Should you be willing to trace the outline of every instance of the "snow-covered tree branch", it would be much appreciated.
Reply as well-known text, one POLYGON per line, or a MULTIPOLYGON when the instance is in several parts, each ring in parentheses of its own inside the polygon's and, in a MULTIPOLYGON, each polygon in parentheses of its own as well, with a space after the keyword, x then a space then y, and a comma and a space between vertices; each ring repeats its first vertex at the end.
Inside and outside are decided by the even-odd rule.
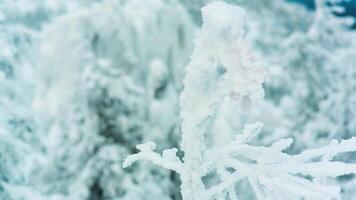
POLYGON ((155 144, 151 142, 137 146, 139 153, 129 156, 124 162, 124 167, 127 167, 137 160, 148 160, 154 163, 179 173, 182 181, 181 191, 184 200, 211 199, 223 199, 226 193, 229 199, 236 199, 235 184, 242 179, 247 179, 258 199, 333 199, 338 197, 340 191, 338 186, 324 185, 319 178, 332 177, 356 173, 356 164, 349 164, 331 160, 340 153, 356 151, 356 138, 334 143, 326 147, 305 151, 297 155, 290 155, 283 152, 291 146, 293 140, 289 138, 280 140, 268 147, 252 145, 248 142, 259 133, 263 125, 259 122, 245 126, 243 133, 237 136, 235 140, 225 147, 214 149, 208 149, 203 138, 214 114, 224 98, 228 98, 241 104, 245 101, 252 101, 263 96, 262 84, 264 79, 264 72, 258 65, 249 50, 244 40, 244 18, 245 12, 239 7, 226 4, 222 2, 209 3, 202 9, 203 25, 195 44, 194 51, 190 63, 186 68, 186 76, 184 80, 184 87, 180 99, 182 127, 182 142, 181 147, 184 152, 183 163, 175 155, 176 150, 168 150, 164 151, 162 157, 158 154, 153 152, 155 144), (222 181, 209 189, 205 188, 202 177, 214 169, 222 181), (165 155, 166 151, 174 152, 168 159, 165 155))

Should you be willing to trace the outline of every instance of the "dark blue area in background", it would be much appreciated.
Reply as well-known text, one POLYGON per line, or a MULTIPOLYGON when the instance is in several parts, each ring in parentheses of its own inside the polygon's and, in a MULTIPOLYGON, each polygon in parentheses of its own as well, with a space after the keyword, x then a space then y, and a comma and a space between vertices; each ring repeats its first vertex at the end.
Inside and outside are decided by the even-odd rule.
POLYGON ((286 0, 288 1, 301 3, 303 4, 310 9, 314 10, 315 8, 314 0, 286 0))
MULTIPOLYGON (((341 5, 345 7, 345 12, 340 14, 337 14, 337 16, 352 16, 356 18, 356 0, 351 0, 349 1, 347 3, 347 1, 340 4, 341 5)), ((308 8, 312 10, 316 9, 315 8, 314 0, 286 0, 288 1, 301 3, 305 5, 308 8)), ((356 29, 356 20, 355 23, 349 28, 353 29, 356 29)))
MULTIPOLYGON (((346 8, 344 15, 343 13, 342 16, 352 16, 356 17, 356 0, 352 0, 348 2, 344 2, 340 4, 346 8)), ((308 7, 309 8, 313 10, 314 8, 315 10, 314 0, 289 0, 287 1, 292 1, 301 3, 308 7)))

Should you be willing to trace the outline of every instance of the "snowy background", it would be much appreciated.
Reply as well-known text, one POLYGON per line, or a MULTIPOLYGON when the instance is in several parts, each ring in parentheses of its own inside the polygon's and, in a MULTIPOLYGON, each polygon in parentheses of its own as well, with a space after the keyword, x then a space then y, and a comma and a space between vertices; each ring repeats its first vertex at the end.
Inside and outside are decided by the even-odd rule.
POLYGON ((0 200, 178 200, 241 199, 245 200, 356 199, 356 34, 355 30, 356 1, 326 0, 289 0, 226 0, 225 3, 206 0, 0 0, 0 200))

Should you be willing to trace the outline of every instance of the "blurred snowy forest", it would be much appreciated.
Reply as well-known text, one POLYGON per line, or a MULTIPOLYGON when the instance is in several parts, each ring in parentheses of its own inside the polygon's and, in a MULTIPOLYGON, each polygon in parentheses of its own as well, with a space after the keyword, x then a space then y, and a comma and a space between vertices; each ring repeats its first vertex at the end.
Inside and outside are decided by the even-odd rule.
POLYGON ((237 199, 241 200, 356 199, 356 103, 356 52, 355 1, 328 0, 305 1, 309 7, 291 0, 224 0, 233 7, 221 2, 205 7, 206 17, 203 21, 201 8, 214 0, 0 0, 0 200, 182 200, 237 199), (218 164, 222 158, 219 151, 207 151, 226 147, 234 140, 240 154, 235 158, 245 164, 236 168, 218 164), (189 170, 172 167, 153 152, 155 145, 148 140, 157 143, 156 151, 162 153, 162 159, 195 163, 194 157, 187 153, 201 147, 203 159, 210 161, 198 163, 204 167, 190 166, 189 170), (204 171, 199 176, 203 189, 190 197, 180 189, 190 185, 184 176, 204 171), (143 152, 150 156, 142 157, 172 170, 167 170, 146 161, 132 162, 122 168, 125 158, 132 154, 140 156, 143 152), (244 175, 220 190, 217 186, 240 171, 244 175), (217 188, 218 194, 205 195, 204 189, 217 188), (247 98, 261 93, 263 82, 264 98, 247 98), (202 133, 195 135, 192 123, 202 133), (200 61, 211 68, 198 67, 200 61), (221 94, 230 89, 229 98, 221 94), (221 85, 219 76, 226 76, 221 85), (221 49, 228 54, 218 55, 221 49), (200 146, 199 136, 205 144, 200 146))

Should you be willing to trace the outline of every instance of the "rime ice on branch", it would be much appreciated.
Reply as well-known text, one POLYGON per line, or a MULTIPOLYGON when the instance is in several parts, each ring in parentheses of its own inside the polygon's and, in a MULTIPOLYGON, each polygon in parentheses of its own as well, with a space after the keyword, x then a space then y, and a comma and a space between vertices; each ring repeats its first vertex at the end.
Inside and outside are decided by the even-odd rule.
POLYGON ((355 139, 334 143, 329 147, 311 150, 292 156, 282 152, 292 144, 293 139, 285 139, 275 143, 270 147, 249 145, 249 141, 261 130, 263 124, 258 122, 245 126, 243 133, 237 136, 235 141, 223 148, 215 149, 207 149, 204 140, 204 136, 211 121, 219 106, 225 98, 229 98, 240 103, 262 97, 263 93, 262 85, 264 78, 264 71, 257 66, 243 39, 243 26, 244 12, 240 7, 232 6, 222 2, 213 2, 202 9, 203 23, 201 33, 195 42, 195 46, 191 61, 186 68, 186 76, 184 80, 184 88, 180 99, 182 126, 182 142, 181 147, 184 152, 183 162, 175 155, 176 149, 165 150, 162 156, 154 152, 155 144, 151 142, 137 146, 139 153, 129 156, 122 166, 127 167, 137 160, 148 160, 179 173, 182 181, 182 196, 184 200, 215 199, 223 199, 227 197, 233 200, 237 199, 235 184, 242 179, 247 179, 252 187, 258 199, 331 199, 338 196, 339 191, 337 187, 323 185, 316 181, 321 177, 333 177, 356 172, 356 165, 330 161, 339 153, 356 150, 355 139), (201 178, 214 169, 220 177, 221 182, 207 190, 201 178), (306 175, 313 179, 305 179, 306 175))

